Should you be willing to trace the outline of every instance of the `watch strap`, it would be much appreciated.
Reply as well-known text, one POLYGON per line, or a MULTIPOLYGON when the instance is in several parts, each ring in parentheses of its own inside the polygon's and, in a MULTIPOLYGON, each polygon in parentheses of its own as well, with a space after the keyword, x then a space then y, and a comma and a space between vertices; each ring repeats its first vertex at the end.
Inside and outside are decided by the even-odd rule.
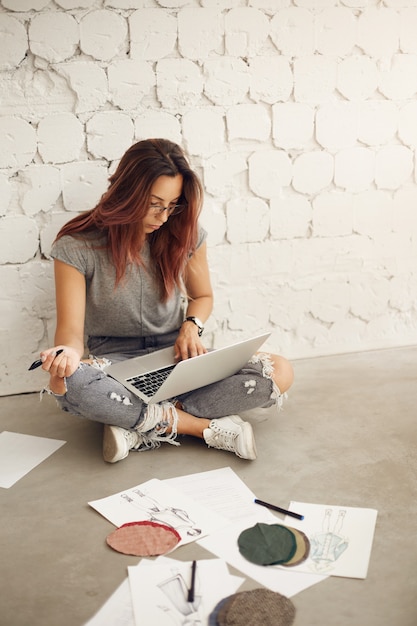
POLYGON ((194 323, 198 328, 198 335, 201 336, 203 332, 204 328, 204 327, 201 321, 197 317, 193 316, 189 316, 185 318, 184 322, 187 321, 194 323))

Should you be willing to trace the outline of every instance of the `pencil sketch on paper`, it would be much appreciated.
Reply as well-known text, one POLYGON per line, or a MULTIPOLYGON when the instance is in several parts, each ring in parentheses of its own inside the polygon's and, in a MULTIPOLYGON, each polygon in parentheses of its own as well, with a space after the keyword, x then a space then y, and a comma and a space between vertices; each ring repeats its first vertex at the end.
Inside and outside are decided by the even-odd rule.
POLYGON ((170 601, 172 607, 165 604, 158 604, 158 609, 164 612, 165 615, 169 615, 173 622, 177 626, 202 626, 202 622, 198 611, 201 600, 201 595, 195 593, 193 602, 188 602, 187 598, 188 594, 188 590, 182 574, 179 572, 166 579, 157 584, 158 587, 170 601))
POLYGON ((333 515, 337 511, 330 508, 326 508, 323 515, 322 529, 310 536, 311 551, 310 556, 312 563, 311 567, 318 573, 324 573, 334 569, 334 564, 347 549, 349 545, 349 538, 343 535, 342 531, 347 511, 340 508, 334 520, 333 515))
POLYGON ((195 523, 190 517, 186 510, 167 505, 165 505, 138 488, 132 490, 132 495, 123 492, 120 497, 129 503, 133 507, 139 509, 141 513, 146 515, 149 521, 165 524, 173 528, 182 536, 186 534, 193 537, 197 537, 202 533, 201 529, 196 527, 195 523))

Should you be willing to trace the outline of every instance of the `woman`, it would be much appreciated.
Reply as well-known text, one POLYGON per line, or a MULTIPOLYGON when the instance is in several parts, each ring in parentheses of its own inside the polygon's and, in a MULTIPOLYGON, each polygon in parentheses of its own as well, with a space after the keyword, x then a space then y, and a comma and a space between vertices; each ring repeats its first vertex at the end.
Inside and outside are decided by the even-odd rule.
POLYGON ((211 447, 232 451, 241 458, 256 459, 256 449, 251 425, 234 414, 248 409, 280 403, 282 395, 291 385, 293 377, 291 365, 283 358, 275 355, 255 355, 247 366, 234 376, 163 403, 147 405, 104 372, 110 360, 114 362, 173 345, 177 359, 186 359, 207 352, 201 337, 203 324, 212 311, 213 299, 206 253, 206 232, 197 224, 202 205, 202 186, 178 145, 163 138, 139 141, 127 150, 110 180, 110 186, 95 208, 72 219, 60 230, 52 249, 55 273, 57 320, 55 346, 41 353, 42 368, 50 374, 48 392, 54 395, 64 411, 104 423, 103 456, 107 462, 116 462, 126 457, 130 450, 144 450, 157 447, 164 441, 178 445, 177 434, 186 434, 201 438, 211 447), (90 357, 85 360, 85 336, 90 357))

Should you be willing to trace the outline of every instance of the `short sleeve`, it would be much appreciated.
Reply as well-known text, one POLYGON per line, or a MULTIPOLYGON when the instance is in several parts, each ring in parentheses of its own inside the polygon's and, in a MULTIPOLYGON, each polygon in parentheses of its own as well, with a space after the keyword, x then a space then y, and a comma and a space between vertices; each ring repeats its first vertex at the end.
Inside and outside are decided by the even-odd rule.
POLYGON ((94 257, 92 252, 85 240, 72 237, 73 236, 65 236, 54 242, 51 251, 51 257, 74 267, 86 277, 90 277, 94 270, 94 257))

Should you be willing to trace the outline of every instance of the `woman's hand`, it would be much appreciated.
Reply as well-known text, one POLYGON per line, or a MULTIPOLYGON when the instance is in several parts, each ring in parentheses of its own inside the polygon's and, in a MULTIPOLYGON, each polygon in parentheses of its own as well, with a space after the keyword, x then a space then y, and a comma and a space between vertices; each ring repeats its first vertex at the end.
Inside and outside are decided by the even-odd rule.
POLYGON ((50 373, 51 377, 64 379, 63 378, 71 376, 76 370, 80 362, 80 357, 78 351, 70 347, 61 345, 44 351, 40 353, 41 360, 43 361, 42 366, 43 370, 50 373), (56 353, 61 350, 60 354, 56 353))
POLYGON ((181 328, 174 347, 175 360, 183 360, 206 353, 207 351, 200 338, 198 335, 198 327, 192 322, 184 322, 181 328))

